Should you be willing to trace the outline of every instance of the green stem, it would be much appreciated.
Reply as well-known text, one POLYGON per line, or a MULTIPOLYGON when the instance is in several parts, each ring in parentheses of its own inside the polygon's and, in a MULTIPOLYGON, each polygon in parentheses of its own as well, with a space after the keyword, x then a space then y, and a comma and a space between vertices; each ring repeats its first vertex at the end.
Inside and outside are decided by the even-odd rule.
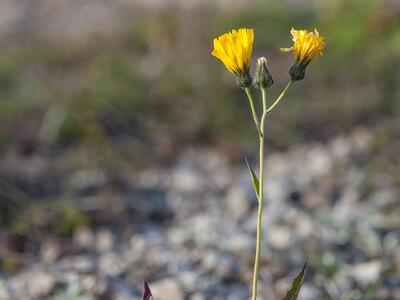
POLYGON ((275 108, 285 95, 287 91, 294 82, 294 81, 291 80, 286 86, 282 92, 279 96, 274 102, 266 111, 266 113, 268 113, 270 112, 275 108))
POLYGON ((252 291, 252 300, 257 300, 257 285, 259 274, 260 247, 261 246, 262 222, 263 200, 263 194, 264 172, 264 136, 266 117, 268 113, 272 111, 285 95, 287 91, 294 81, 290 81, 280 95, 271 106, 267 109, 266 90, 265 88, 261 88, 262 96, 263 111, 259 128, 259 180, 258 203, 257 226, 256 246, 256 250, 254 266, 253 282, 252 291))
POLYGON ((254 102, 252 96, 251 91, 249 87, 246 87, 245 90, 246 94, 248 98, 254 121, 255 124, 258 132, 260 136, 260 127, 257 114, 255 109, 254 102))
POLYGON ((252 300, 256 300, 257 296, 257 287, 259 272, 259 268, 260 252, 262 228, 261 226, 262 222, 263 200, 263 190, 264 168, 264 130, 266 117, 267 113, 266 96, 266 91, 263 87, 261 90, 262 94, 263 112, 261 120, 259 136, 259 180, 258 203, 257 226, 256 249, 255 259, 254 266, 253 283, 252 292, 252 300))

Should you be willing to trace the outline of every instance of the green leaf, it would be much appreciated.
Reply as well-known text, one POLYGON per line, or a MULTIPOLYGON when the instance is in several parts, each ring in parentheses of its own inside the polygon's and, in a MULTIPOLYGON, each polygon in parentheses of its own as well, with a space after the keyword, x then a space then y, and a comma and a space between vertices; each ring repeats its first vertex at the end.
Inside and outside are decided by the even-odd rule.
POLYGON ((247 159, 247 157, 245 160, 249 171, 252 178, 253 183, 253 187, 255 192, 258 197, 259 194, 259 181, 256 174, 255 173, 251 167, 247 159))
POLYGON ((294 280, 291 287, 287 292, 285 296, 282 300, 296 300, 297 298, 304 278, 307 265, 307 263, 305 263, 302 269, 302 270, 294 280))

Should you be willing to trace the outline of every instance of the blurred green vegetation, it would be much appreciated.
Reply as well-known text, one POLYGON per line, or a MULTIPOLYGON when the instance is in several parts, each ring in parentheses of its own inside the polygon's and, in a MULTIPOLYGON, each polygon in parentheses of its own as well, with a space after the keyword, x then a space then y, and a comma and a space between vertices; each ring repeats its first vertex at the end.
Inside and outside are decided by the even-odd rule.
MULTIPOLYGON (((23 156, 36 151, 52 158, 63 157, 48 170, 47 178, 38 178, 39 190, 50 190, 32 195, 25 178, 7 174, 3 176, 5 181, 33 197, 41 197, 51 193, 50 177, 56 181, 66 171, 95 165, 108 170, 118 177, 123 167, 137 167, 170 159, 186 145, 210 144, 219 148, 233 159, 253 152, 255 134, 245 95, 235 84, 233 76, 210 54, 213 38, 230 29, 244 26, 254 27, 256 32, 253 60, 259 56, 267 56, 276 83, 270 90, 271 99, 278 94, 288 79, 288 71, 293 61, 292 56, 278 51, 279 47, 290 46, 290 27, 317 29, 325 36, 327 45, 323 57, 317 58, 308 68, 305 80, 297 82, 268 122, 268 147, 278 149, 284 149, 294 144, 318 140, 324 141, 334 135, 348 133, 358 126, 368 127, 375 136, 373 147, 377 154, 367 167, 372 170, 385 170, 396 176, 400 164, 398 154, 399 144, 394 141, 400 136, 399 103, 400 61, 400 7, 392 1, 327 1, 311 7, 294 4, 289 5, 277 0, 234 11, 221 11, 207 6, 192 12, 176 7, 144 12, 126 33, 98 38, 90 42, 70 41, 42 41, 33 35, 28 38, 15 37, 3 42, 0 57, 0 152, 4 154, 16 152, 23 156)), ((88 224, 89 219, 70 203, 60 208, 53 209, 59 223, 50 225, 51 230, 67 235, 76 226, 88 224)), ((24 234, 29 226, 23 220, 11 218, 20 210, 5 205, 1 223, 10 226, 15 232, 24 234)))
POLYGON ((52 236, 56 236, 61 239, 70 238, 77 229, 91 225, 91 217, 85 212, 81 211, 77 203, 61 199, 50 203, 31 201, 27 203, 22 207, 7 212, 1 211, 1 225, 6 227, 8 233, 6 243, 0 251, 0 271, 7 273, 11 273, 17 271, 24 263, 26 258, 23 254, 26 252, 37 253, 46 237, 52 236))
POLYGON ((0 57, 0 96, 2 103, 0 110, 0 149, 7 150, 10 145, 21 147, 46 141, 46 127, 54 128, 55 137, 49 140, 56 149, 78 145, 86 145, 101 149, 104 159, 132 158, 137 162, 148 162, 158 158, 167 158, 185 143, 210 143, 219 145, 233 153, 245 151, 253 139, 250 116, 244 95, 235 85, 233 78, 210 53, 213 38, 229 29, 243 26, 254 27, 256 31, 254 58, 263 55, 268 57, 276 83, 271 90, 271 98, 277 94, 287 79, 287 72, 292 62, 291 55, 279 53, 277 48, 291 45, 289 33, 291 27, 311 29, 315 27, 325 36, 327 45, 324 56, 310 65, 305 80, 296 84, 268 125, 270 145, 281 148, 297 143, 316 139, 323 140, 334 134, 345 133, 355 126, 373 126, 384 123, 396 128, 400 125, 396 120, 399 110, 400 18, 398 9, 391 9, 391 1, 328 1, 312 8, 299 5, 291 7, 276 1, 232 13, 203 8, 191 17, 183 17, 184 12, 175 7, 157 12, 149 12, 125 35, 97 40, 82 46, 78 43, 55 44, 18 40, 14 39, 2 45, 0 57), (62 112, 54 118, 45 116, 54 111, 62 112), (54 126, 54 119, 62 120, 54 126))

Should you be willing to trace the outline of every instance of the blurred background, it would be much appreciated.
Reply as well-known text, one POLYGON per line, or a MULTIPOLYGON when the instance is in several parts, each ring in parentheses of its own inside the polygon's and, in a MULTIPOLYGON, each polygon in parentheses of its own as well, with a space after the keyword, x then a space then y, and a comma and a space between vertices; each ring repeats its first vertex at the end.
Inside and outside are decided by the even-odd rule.
POLYGON ((295 84, 267 122, 266 201, 261 262, 260 299, 268 300, 281 299, 306 260, 309 267, 299 299, 400 299, 400 118, 400 2, 396 0, 270 0, 266 1, 190 0, 0 0, 0 300, 45 299, 50 300, 139 299, 143 279, 149 282, 156 300, 203 299, 249 299, 256 227, 256 201, 244 161, 247 156, 253 166, 257 166, 257 140, 246 97, 222 64, 210 55, 213 38, 233 28, 255 27, 253 62, 260 56, 268 57, 275 84, 270 90, 271 102, 286 84, 293 57, 277 50, 291 45, 290 27, 316 29, 326 38, 326 51, 309 66, 305 80, 295 84))

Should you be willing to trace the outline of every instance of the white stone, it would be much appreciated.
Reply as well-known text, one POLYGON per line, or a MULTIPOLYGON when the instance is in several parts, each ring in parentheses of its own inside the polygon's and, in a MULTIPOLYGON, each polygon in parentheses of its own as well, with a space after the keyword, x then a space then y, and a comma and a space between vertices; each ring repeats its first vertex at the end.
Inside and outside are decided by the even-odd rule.
POLYGON ((177 281, 171 278, 166 278, 159 281, 153 282, 149 284, 154 299, 176 300, 183 300, 184 298, 184 294, 177 281))
POLYGON ((354 278, 361 284, 365 286, 378 280, 379 277, 382 270, 382 265, 380 261, 376 260, 368 262, 357 264, 358 265, 351 266, 351 273, 354 278))

